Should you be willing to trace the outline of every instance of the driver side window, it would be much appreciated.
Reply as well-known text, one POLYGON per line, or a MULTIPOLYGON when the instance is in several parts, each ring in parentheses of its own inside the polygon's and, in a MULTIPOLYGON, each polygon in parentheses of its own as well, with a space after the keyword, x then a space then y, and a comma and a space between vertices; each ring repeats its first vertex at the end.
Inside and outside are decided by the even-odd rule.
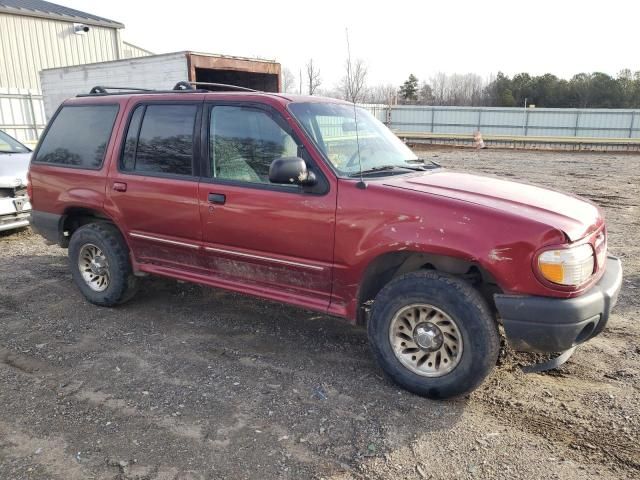
POLYGON ((296 141, 265 111, 258 109, 239 106, 216 106, 211 109, 210 128, 210 145, 211 171, 214 178, 254 183, 269 183, 269 168, 274 159, 298 155, 298 149, 296 141))

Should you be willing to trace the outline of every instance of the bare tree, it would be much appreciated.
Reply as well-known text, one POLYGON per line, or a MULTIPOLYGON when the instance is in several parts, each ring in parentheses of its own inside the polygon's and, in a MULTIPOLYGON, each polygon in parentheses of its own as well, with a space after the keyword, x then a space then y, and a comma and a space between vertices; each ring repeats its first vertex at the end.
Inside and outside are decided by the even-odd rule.
POLYGON ((285 67, 282 71, 282 75, 281 79, 282 83, 282 93, 294 93, 296 89, 296 80, 294 75, 291 70, 285 67))
POLYGON ((397 89, 395 85, 391 84, 379 84, 367 89, 366 95, 363 100, 367 103, 393 105, 397 103, 397 89))
POLYGON ((350 102, 357 103, 363 100, 366 92, 367 67, 363 60, 359 59, 354 62, 349 58, 346 63, 346 74, 342 81, 342 85, 341 85, 345 99, 350 102))
POLYGON ((348 29, 347 28, 346 33, 347 49, 346 74, 341 83, 341 88, 344 94, 344 98, 352 103, 356 103, 362 100, 366 91, 367 66, 363 60, 359 59, 354 62, 352 60, 350 48, 348 29))
POLYGON ((315 66, 312 59, 310 59, 306 66, 306 70, 308 87, 308 95, 314 95, 315 91, 321 84, 320 70, 315 66))
POLYGON ((431 86, 432 90, 433 100, 434 105, 443 105, 447 94, 446 92, 447 88, 447 76, 444 72, 439 72, 432 77, 429 82, 431 86))
POLYGON ((482 104, 483 99, 483 92, 485 85, 481 77, 473 73, 463 74, 448 74, 440 72, 430 79, 429 84, 431 87, 432 104, 437 105, 474 106, 482 104))
POLYGON ((418 103, 422 105, 433 105, 434 101, 433 89, 430 85, 423 81, 418 92, 418 103))

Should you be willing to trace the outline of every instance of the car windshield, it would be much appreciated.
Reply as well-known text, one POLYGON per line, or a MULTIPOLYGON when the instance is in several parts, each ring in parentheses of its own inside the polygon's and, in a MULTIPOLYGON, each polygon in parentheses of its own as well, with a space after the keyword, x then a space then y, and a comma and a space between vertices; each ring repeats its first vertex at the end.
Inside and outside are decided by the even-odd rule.
POLYGON ((5 133, 0 130, 0 154, 7 153, 27 153, 31 150, 25 146, 5 133))
POLYGON ((406 173, 416 169, 416 164, 422 163, 413 152, 384 125, 365 109, 351 105, 318 102, 300 103, 289 103, 289 108, 292 113, 303 126, 341 176, 356 176, 360 171, 360 162, 362 171, 384 174, 406 173))

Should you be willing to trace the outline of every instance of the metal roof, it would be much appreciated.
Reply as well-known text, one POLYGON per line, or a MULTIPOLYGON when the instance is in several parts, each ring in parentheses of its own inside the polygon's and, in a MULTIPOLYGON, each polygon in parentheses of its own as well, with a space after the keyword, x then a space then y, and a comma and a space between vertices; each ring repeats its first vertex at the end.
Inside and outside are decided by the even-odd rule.
POLYGON ((0 0, 0 12, 5 13, 61 20, 92 25, 105 26, 115 28, 125 28, 122 23, 91 14, 49 2, 40 0, 0 0))

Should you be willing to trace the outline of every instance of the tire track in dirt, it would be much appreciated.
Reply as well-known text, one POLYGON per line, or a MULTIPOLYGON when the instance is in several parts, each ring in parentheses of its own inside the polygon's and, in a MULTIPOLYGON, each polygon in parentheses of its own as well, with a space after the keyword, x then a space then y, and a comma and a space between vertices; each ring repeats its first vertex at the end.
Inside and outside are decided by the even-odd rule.
POLYGON ((499 400, 493 403, 485 402, 485 407, 492 415, 502 418, 510 425, 542 437, 551 441, 560 443, 572 450, 576 451, 576 455, 585 463, 600 463, 593 454, 598 451, 604 454, 603 462, 607 464, 626 467, 631 475, 640 475, 640 446, 633 440, 616 439, 609 435, 602 435, 609 430, 607 424, 596 424, 593 431, 589 431, 580 425, 575 425, 568 426, 562 418, 536 409, 524 410, 511 408, 508 402, 499 400))
MULTIPOLYGON (((21 430, 17 426, 0 421, 0 459, 4 456, 17 460, 28 458, 33 462, 33 466, 27 468, 24 477, 12 477, 16 478, 30 478, 39 471, 47 478, 53 478, 63 480, 85 480, 96 476, 84 468, 70 455, 66 453, 67 443, 60 437, 34 437, 21 430)), ((2 472, 4 465, 0 463, 0 475, 2 472)))
MULTIPOLYGON (((569 375, 556 371, 551 374, 527 376, 524 383, 518 384, 515 378, 505 378, 501 383, 509 385, 506 390, 494 390, 478 397, 482 408, 486 413, 502 420, 511 427, 537 435, 549 441, 563 446, 582 463, 601 464, 625 469, 632 478, 640 476, 640 445, 631 435, 625 439, 620 432, 612 432, 611 417, 597 415, 587 409, 589 398, 581 398, 577 391, 571 387, 581 383, 581 390, 599 391, 604 395, 611 395, 604 392, 615 391, 622 394, 626 389, 609 384, 597 384, 593 379, 582 377, 575 371, 569 375), (548 403, 531 396, 531 392, 541 389, 545 393, 548 403), (565 402, 562 391, 569 387, 570 395, 565 402)), ((507 377, 511 376, 510 372, 498 372, 499 376, 507 377)))

